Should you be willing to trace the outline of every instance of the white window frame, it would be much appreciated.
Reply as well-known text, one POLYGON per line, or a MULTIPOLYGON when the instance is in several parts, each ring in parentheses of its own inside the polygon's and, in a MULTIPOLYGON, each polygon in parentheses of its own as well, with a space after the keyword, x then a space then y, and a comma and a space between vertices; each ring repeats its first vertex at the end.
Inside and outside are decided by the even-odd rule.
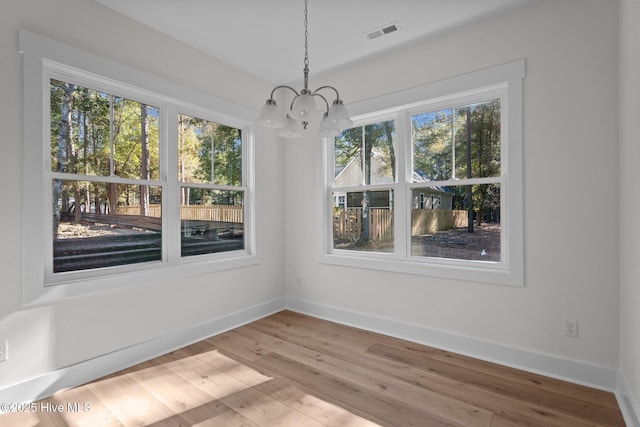
MULTIPOLYGON (((254 112, 143 72, 20 29, 19 34, 19 48, 23 56, 24 109, 23 139, 23 198, 24 304, 34 304, 139 284, 253 265, 260 262, 255 215, 255 189, 254 131, 252 127, 254 112), (50 169, 50 143, 49 84, 51 78, 65 81, 160 107, 160 175, 158 181, 148 180, 141 183, 162 187, 162 257, 160 261, 53 274, 52 233, 51 208, 52 204, 51 179, 60 175, 50 169), (242 129, 242 185, 232 189, 244 192, 245 232, 243 250, 185 257, 181 257, 179 191, 183 183, 178 181, 177 161, 178 113, 190 114, 203 119, 242 129)), ((92 177, 96 181, 126 183, 133 181, 116 177, 92 177)), ((85 176, 71 175, 70 179, 81 179, 85 176)))
MULTIPOLYGON (((386 186, 394 189, 394 253, 382 253, 333 249, 332 218, 328 209, 333 191, 333 139, 325 138, 322 145, 323 155, 322 181, 323 185, 322 245, 318 254, 318 261, 327 264, 412 274, 458 280, 517 286, 524 286, 523 197, 523 115, 522 98, 525 63, 523 59, 382 96, 349 105, 355 127, 368 123, 389 120, 390 115, 396 118, 397 183, 386 186), (412 182, 412 153, 410 125, 411 114, 497 98, 501 98, 501 110, 503 119, 501 123, 501 175, 497 178, 488 178, 492 182, 499 182, 501 190, 501 262, 488 262, 411 256, 410 228, 411 224, 411 190, 423 186, 412 182)), ((474 178, 469 180, 452 180, 451 185, 484 182, 485 178, 474 178)))

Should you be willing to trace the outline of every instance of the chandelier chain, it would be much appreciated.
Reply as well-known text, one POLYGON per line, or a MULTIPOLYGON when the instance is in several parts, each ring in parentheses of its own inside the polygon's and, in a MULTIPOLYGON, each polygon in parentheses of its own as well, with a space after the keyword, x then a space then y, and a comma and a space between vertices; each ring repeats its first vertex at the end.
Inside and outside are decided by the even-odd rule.
POLYGON ((305 39, 305 54, 304 63, 306 69, 309 65, 308 46, 308 0, 305 0, 304 21, 304 25, 305 31, 304 35, 305 39))
POLYGON ((274 128, 281 128, 279 135, 288 138, 301 137, 301 130, 306 130, 311 122, 319 119, 319 131, 326 136, 334 136, 339 135, 342 129, 349 128, 353 123, 349 117, 338 92, 333 86, 322 86, 313 91, 309 90, 309 61, 308 0, 304 0, 304 67, 303 71, 304 83, 303 87, 299 92, 291 86, 283 85, 276 86, 272 91, 261 112, 258 122, 266 126, 274 128), (275 92, 280 89, 290 90, 295 95, 283 118, 282 112, 278 108, 274 96, 275 92), (318 93, 323 90, 333 90, 336 96, 331 105, 325 95, 318 93), (318 111, 317 101, 323 101, 325 106, 324 111, 318 111))

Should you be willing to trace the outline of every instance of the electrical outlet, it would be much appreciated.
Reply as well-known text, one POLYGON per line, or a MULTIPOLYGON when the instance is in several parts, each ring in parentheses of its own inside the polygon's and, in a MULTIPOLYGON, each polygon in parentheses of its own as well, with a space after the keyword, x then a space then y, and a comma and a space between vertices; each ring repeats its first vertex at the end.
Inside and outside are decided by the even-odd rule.
POLYGON ((0 362, 5 362, 8 358, 8 340, 0 340, 0 362))
POLYGON ((570 337, 577 338, 578 336, 578 321, 576 320, 568 319, 564 319, 564 335, 570 337))

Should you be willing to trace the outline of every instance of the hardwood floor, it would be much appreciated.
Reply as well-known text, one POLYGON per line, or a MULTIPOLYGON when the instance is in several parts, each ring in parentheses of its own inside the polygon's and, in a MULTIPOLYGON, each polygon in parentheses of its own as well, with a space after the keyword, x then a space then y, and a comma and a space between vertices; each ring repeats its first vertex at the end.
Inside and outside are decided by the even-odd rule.
POLYGON ((624 426, 624 421, 613 394, 513 369, 401 340, 321 320, 289 311, 284 311, 79 387, 66 391, 34 404, 35 413, 8 413, 0 416, 0 427, 52 426, 293 426, 494 426, 624 426))

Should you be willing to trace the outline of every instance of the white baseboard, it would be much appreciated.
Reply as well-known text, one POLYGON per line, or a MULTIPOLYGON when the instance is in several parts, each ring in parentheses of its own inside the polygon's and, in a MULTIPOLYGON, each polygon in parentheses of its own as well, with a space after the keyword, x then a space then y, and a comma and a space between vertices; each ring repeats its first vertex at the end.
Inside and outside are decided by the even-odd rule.
POLYGON ((617 369, 530 351, 480 339, 427 328, 423 326, 407 323, 293 298, 286 298, 286 308, 298 312, 359 328, 396 337, 511 367, 547 376, 612 392, 616 391, 618 371, 617 369))
POLYGON ((26 403, 47 397, 58 391, 80 385, 125 368, 272 314, 285 308, 316 317, 424 344, 516 368, 610 391, 614 390, 628 427, 640 427, 640 411, 637 401, 632 394, 622 373, 615 369, 528 351, 499 344, 431 329, 420 326, 293 298, 277 298, 261 304, 235 312, 187 329, 179 330, 69 366, 0 389, 0 402, 26 403))
POLYGON ((249 308, 234 312, 210 321, 189 328, 173 331, 161 336, 106 354, 32 378, 16 384, 0 389, 0 402, 23 403, 35 401, 50 396, 58 391, 84 384, 98 378, 183 347, 269 315, 282 310, 284 306, 284 298, 277 298, 249 308))
POLYGON ((626 378, 621 370, 618 375, 618 389, 616 393, 616 397, 624 417, 627 427, 640 427, 640 404, 629 388, 626 378))

